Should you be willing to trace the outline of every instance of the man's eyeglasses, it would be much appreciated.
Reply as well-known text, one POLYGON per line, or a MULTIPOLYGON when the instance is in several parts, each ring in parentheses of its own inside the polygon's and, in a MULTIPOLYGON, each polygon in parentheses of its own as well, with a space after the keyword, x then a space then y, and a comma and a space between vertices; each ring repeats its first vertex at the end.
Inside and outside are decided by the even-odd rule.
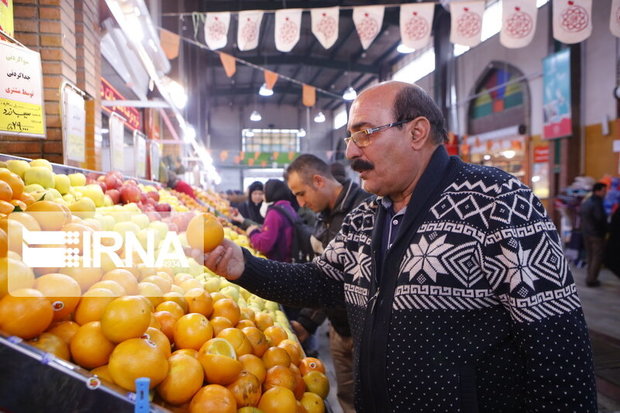
POLYGON ((362 148, 369 146, 371 142, 370 140, 370 136, 375 133, 381 130, 386 129, 404 124, 409 122, 414 119, 408 119, 400 121, 391 123, 381 126, 366 129, 362 130, 352 133, 350 137, 343 138, 347 145, 352 141, 357 147, 362 148))

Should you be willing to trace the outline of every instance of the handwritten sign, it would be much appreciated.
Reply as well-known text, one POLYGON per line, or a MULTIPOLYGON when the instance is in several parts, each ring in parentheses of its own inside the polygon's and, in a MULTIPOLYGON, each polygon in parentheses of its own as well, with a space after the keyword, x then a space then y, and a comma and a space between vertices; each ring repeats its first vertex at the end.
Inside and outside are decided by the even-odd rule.
POLYGON ((0 134, 15 134, 45 138, 45 131, 42 86, 42 76, 41 61, 39 53, 30 50, 10 43, 0 41, 0 134))
POLYGON ((63 121, 62 126, 65 154, 65 161, 70 161, 85 162, 85 139, 86 115, 84 98, 67 83, 62 89, 63 93, 63 121))
POLYGON ((138 131, 134 131, 134 144, 135 166, 135 172, 137 177, 142 178, 146 178, 146 138, 144 134, 138 131))
MULTIPOLYGON (((12 37, 14 36, 14 28, 13 5, 13 0, 0 0, 0 29, 12 37)), ((0 38, 2 37, 0 34, 0 38)))
POLYGON ((109 119, 110 154, 111 164, 111 170, 116 171, 124 171, 125 166, 124 163, 124 125, 123 120, 119 115, 112 113, 109 119))

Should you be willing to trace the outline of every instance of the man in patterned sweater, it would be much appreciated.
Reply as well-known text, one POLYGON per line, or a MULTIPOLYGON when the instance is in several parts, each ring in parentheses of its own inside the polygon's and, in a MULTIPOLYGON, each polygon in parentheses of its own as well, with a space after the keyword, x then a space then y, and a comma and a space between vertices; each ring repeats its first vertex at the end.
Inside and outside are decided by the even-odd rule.
POLYGON ((309 264, 284 264, 256 258, 227 240, 204 258, 206 266, 261 296, 293 306, 318 307, 346 307, 354 343, 355 395, 357 412, 596 412, 596 393, 588 334, 576 288, 559 242, 557 231, 537 197, 516 178, 498 169, 467 164, 447 154, 442 144, 447 138, 442 114, 429 96, 417 86, 399 82, 388 82, 370 87, 358 96, 350 111, 346 156, 362 179, 364 189, 376 195, 348 214, 340 231, 322 255, 309 264))

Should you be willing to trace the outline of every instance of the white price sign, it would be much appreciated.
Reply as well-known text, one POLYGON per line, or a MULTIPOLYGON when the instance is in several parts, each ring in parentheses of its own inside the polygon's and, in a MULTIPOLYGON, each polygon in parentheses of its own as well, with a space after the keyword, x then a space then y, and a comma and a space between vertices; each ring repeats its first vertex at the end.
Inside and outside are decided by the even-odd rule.
POLYGON ((135 170, 136 176, 140 178, 146 178, 146 139, 145 135, 138 131, 134 131, 134 143, 135 165, 136 169, 135 170))
POLYGON ((109 122, 110 152, 110 158, 111 170, 116 171, 125 171, 124 158, 124 121, 120 116, 114 113, 110 114, 109 122))

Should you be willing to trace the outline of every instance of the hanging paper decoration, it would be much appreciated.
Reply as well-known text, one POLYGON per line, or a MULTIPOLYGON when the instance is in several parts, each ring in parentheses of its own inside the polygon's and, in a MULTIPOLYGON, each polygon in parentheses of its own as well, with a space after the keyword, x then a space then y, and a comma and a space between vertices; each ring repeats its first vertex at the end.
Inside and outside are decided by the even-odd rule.
POLYGON ((610 30, 613 35, 620 37, 620 0, 612 0, 611 10, 610 17, 610 30))
POLYGON ((278 74, 274 72, 265 69, 264 73, 264 77, 266 86, 268 89, 273 90, 273 88, 278 78, 278 74))
POLYGON ((367 49, 379 33, 382 26, 385 6, 368 6, 364 7, 355 7, 353 13, 353 20, 362 45, 363 49, 367 49))
POLYGON ((179 53, 180 40, 180 36, 177 34, 164 29, 160 29, 160 43, 163 50, 167 58, 171 60, 177 57, 179 53))
POLYGON ((421 3, 417 4, 406 4, 400 6, 400 29, 402 44, 409 48, 418 50, 425 47, 428 43, 430 39, 435 5, 434 3, 421 3))
POLYGON ((304 84, 303 83, 302 94, 302 101, 305 106, 312 107, 316 102, 316 89, 315 87, 304 84))
POLYGON ((221 52, 219 54, 221 62, 225 70, 226 75, 230 78, 231 77, 235 74, 236 70, 236 59, 232 56, 228 54, 221 52))
POLYGON ((238 37, 237 43, 240 51, 245 51, 254 49, 257 47, 259 39, 260 26, 264 12, 259 10, 254 10, 252 11, 243 11, 239 12, 238 37))
POLYGON ((283 52, 290 52, 300 39, 300 29, 302 13, 302 9, 282 9, 275 12, 275 45, 277 50, 283 52))
POLYGON ((567 44, 572 44, 580 42, 588 38, 592 32, 592 23, 591 14, 592 0, 553 0, 553 37, 560 42, 567 44))
POLYGON ((537 14, 536 0, 503 0, 502 21, 502 28, 500 34, 500 41, 502 45, 508 48, 521 48, 529 45, 533 38, 535 33, 537 14))
POLYGON ((485 0, 477 0, 475 1, 466 1, 450 3, 451 23, 451 29, 450 42, 466 46, 473 47, 479 44, 481 40, 482 19, 485 7, 485 0))
POLYGON ((338 37, 339 15, 339 7, 331 7, 327 8, 323 8, 311 9, 312 32, 325 49, 329 49, 336 41, 338 37))
POLYGON ((207 13, 204 28, 205 41, 208 47, 213 51, 226 46, 230 20, 230 12, 219 12, 217 13, 207 13))

